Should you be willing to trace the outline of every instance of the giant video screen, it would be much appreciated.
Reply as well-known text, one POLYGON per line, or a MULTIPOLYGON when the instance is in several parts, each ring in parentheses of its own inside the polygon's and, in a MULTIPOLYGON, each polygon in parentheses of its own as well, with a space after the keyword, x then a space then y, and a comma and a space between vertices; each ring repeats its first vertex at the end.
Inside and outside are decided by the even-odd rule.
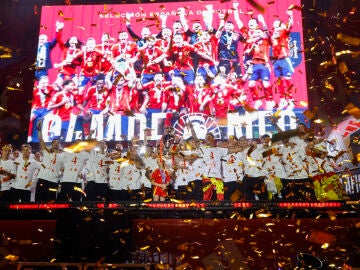
POLYGON ((212 132, 217 139, 226 139, 230 136, 256 138, 265 133, 275 132, 272 122, 275 118, 282 131, 295 128, 298 121, 303 121, 303 113, 307 108, 307 94, 300 0, 259 1, 208 1, 153 3, 86 5, 42 6, 31 115, 28 138, 28 142, 38 142, 37 128, 40 121, 45 143, 59 137, 62 142, 71 142, 77 139, 92 138, 111 141, 125 141, 133 138, 153 140, 160 139, 166 127, 172 126, 177 134, 185 138, 191 136, 187 123, 192 122, 198 137, 203 139, 207 132, 212 132))

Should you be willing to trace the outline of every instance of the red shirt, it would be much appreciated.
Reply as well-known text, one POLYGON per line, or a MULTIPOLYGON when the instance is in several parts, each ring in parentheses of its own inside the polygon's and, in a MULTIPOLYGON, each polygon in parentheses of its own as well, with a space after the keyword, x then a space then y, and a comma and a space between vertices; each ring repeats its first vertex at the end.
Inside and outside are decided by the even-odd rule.
POLYGON ((122 89, 121 90, 117 90, 115 86, 112 87, 112 90, 110 94, 110 110, 112 113, 119 114, 124 114, 124 112, 129 111, 131 110, 130 103, 130 93, 129 89, 127 85, 124 85, 122 89))
POLYGON ((184 101, 183 93, 182 90, 178 89, 178 90, 171 86, 171 87, 166 88, 164 92, 163 93, 163 102, 167 104, 167 110, 179 110, 177 109, 182 108, 185 106, 184 101))
MULTIPOLYGON (((211 88, 206 87, 198 89, 194 87, 191 90, 188 86, 186 89, 187 93, 187 99, 189 107, 190 112, 195 112, 193 113, 200 112, 200 106, 203 102, 206 96, 213 94, 211 88)), ((208 106, 206 106, 204 111, 202 112, 209 113, 208 106)))
POLYGON ((171 52, 168 53, 172 55, 173 55, 174 62, 173 67, 180 70, 193 69, 193 64, 191 55, 191 52, 194 52, 194 47, 189 45, 184 45, 181 47, 173 46, 171 52))
POLYGON ((149 99, 147 106, 148 108, 157 109, 161 109, 164 97, 163 98, 163 93, 167 87, 172 83, 170 82, 163 81, 160 85, 155 85, 154 82, 152 82, 143 87, 145 91, 146 89, 149 99))
POLYGON ((251 52, 252 60, 251 58, 251 63, 254 64, 264 64, 269 63, 269 58, 270 44, 268 39, 261 39, 260 41, 256 41, 254 47, 251 52))
POLYGON ((112 52, 112 56, 114 59, 118 57, 125 59, 128 59, 135 56, 137 51, 137 48, 136 43, 129 41, 125 42, 127 43, 118 43, 112 46, 111 50, 112 52))
POLYGON ((72 62, 73 63, 78 65, 81 64, 81 72, 84 76, 91 77, 96 75, 100 72, 101 66, 101 61, 103 58, 103 54, 100 52, 96 50, 89 52, 82 51, 78 53, 76 57, 72 62))
POLYGON ((220 118, 222 118, 226 117, 229 110, 233 109, 231 104, 230 103, 234 96, 237 92, 237 90, 229 86, 227 86, 223 89, 221 89, 215 90, 213 94, 212 105, 215 109, 216 116, 220 118))
POLYGON ((78 115, 82 113, 82 110, 76 105, 82 105, 84 100, 84 96, 77 91, 73 91, 72 94, 73 98, 73 102, 74 106, 72 108, 71 112, 74 114, 78 115))
POLYGON ((289 56, 290 56, 289 41, 289 37, 290 31, 284 29, 278 32, 274 32, 271 37, 272 47, 272 53, 274 58, 278 59, 285 58, 289 56))
MULTIPOLYGON (((63 46, 62 48, 62 52, 61 59, 62 61, 71 62, 72 62, 77 55, 81 52, 81 50, 77 48, 74 48, 74 49, 63 46)), ((69 77, 76 74, 76 68, 77 64, 73 63, 69 64, 67 64, 63 66, 60 67, 58 72, 66 76, 70 76, 69 77)))
POLYGON ((163 55, 164 52, 159 48, 154 46, 153 48, 147 48, 147 47, 140 49, 138 53, 138 57, 142 60, 143 64, 143 70, 142 72, 146 74, 153 74, 157 73, 162 72, 161 66, 160 63, 150 63, 159 57, 163 55))
POLYGON ((139 107, 140 91, 139 91, 134 87, 130 89, 129 95, 130 101, 129 99, 130 107, 131 109, 136 112, 139 112, 139 107))
POLYGON ((98 44, 100 45, 96 45, 95 49, 103 54, 103 56, 100 62, 100 72, 103 73, 107 73, 112 67, 111 61, 112 57, 112 52, 111 47, 112 49, 113 44, 107 44, 109 45, 102 44, 98 44))
POLYGON ((195 52, 205 54, 209 57, 213 59, 211 60, 210 60, 203 58, 200 54, 199 61, 199 66, 202 66, 207 63, 211 66, 215 65, 214 61, 217 59, 217 40, 215 37, 211 37, 210 41, 206 42, 207 43, 199 42, 198 42, 194 44, 195 52))
POLYGON ((32 109, 40 109, 47 108, 50 101, 52 97, 55 93, 55 91, 52 86, 47 86, 47 89, 43 90, 41 90, 36 87, 34 87, 33 92, 33 98, 32 105, 32 109))
MULTIPOLYGON (((169 173, 165 170, 160 170, 158 167, 151 175, 151 180, 152 178, 154 182, 158 184, 166 184, 170 183, 171 179, 169 173)), ((167 195, 167 191, 158 186, 154 186, 154 190, 153 193, 154 195, 158 195, 162 197, 166 197, 167 195)))
POLYGON ((56 93, 51 100, 52 105, 53 104, 57 104, 63 102, 66 98, 67 102, 66 103, 60 106, 53 109, 53 114, 61 117, 62 121, 69 121, 70 119, 70 114, 74 105, 74 97, 71 93, 62 91, 57 93, 56 93))
POLYGON ((106 89, 104 89, 101 91, 96 92, 96 86, 91 86, 87 91, 84 98, 87 102, 86 107, 86 109, 90 109, 103 110, 106 106, 107 105, 106 103, 108 99, 109 94, 110 94, 108 90, 106 89))

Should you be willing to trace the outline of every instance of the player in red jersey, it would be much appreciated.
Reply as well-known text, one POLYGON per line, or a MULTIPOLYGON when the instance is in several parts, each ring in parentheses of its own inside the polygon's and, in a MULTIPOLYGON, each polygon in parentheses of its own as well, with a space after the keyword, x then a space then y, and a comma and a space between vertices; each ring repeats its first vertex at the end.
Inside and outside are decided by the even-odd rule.
POLYGON ((97 114, 104 110, 108 101, 108 97, 110 93, 110 90, 106 88, 105 83, 105 77, 103 76, 97 76, 95 85, 88 88, 84 96, 84 101, 83 106, 88 113, 93 114, 97 114))
POLYGON ((251 47, 245 50, 245 53, 250 56, 250 66, 248 70, 249 76, 249 81, 248 85, 250 89, 253 101, 255 102, 254 107, 256 109, 260 108, 262 105, 261 97, 258 91, 256 84, 257 81, 261 81, 264 94, 265 102, 265 110, 271 110, 275 104, 273 100, 272 92, 270 82, 270 61, 269 57, 270 47, 270 40, 268 31, 266 29, 266 24, 264 20, 263 16, 259 15, 258 19, 262 24, 266 30, 257 29, 252 33, 251 40, 251 47))
POLYGON ((75 82, 72 80, 65 80, 63 83, 63 90, 55 94, 52 98, 48 105, 48 109, 51 110, 53 115, 57 115, 61 120, 61 137, 65 140, 68 131, 70 119, 75 102, 74 100, 75 98, 73 92, 76 88, 75 82))
POLYGON ((101 44, 96 45, 95 50, 101 52, 103 56, 100 62, 100 64, 99 73, 103 74, 107 74, 110 70, 112 68, 112 64, 111 61, 113 57, 112 54, 112 49, 113 43, 109 33, 103 33, 101 39, 101 44))
POLYGON ((162 107, 164 96, 163 94, 166 88, 167 87, 172 83, 167 81, 166 81, 163 74, 161 73, 157 73, 154 77, 154 81, 147 84, 143 86, 143 98, 144 100, 140 108, 140 112, 146 115, 147 120, 147 124, 151 123, 152 114, 154 113, 158 113, 162 111, 162 107))
POLYGON ((94 38, 88 38, 85 48, 75 56, 71 63, 77 65, 81 66, 78 89, 79 87, 79 93, 82 94, 87 84, 90 82, 93 84, 96 77, 100 72, 101 68, 101 62, 104 56, 101 52, 95 49, 96 45, 96 42, 94 38))
POLYGON ((200 42, 194 43, 195 51, 200 57, 198 57, 198 65, 196 73, 202 75, 206 81, 212 81, 217 73, 217 68, 218 62, 216 61, 217 49, 217 40, 214 35, 210 35, 207 31, 204 31, 200 34, 199 41, 200 42))
MULTIPOLYGON (((106 108, 109 101, 109 97, 110 91, 105 85, 105 76, 99 75, 96 79, 95 85, 88 88, 84 96, 82 106, 85 110, 83 126, 83 130, 86 138, 90 134, 90 130, 98 130, 91 126, 93 121, 100 123, 104 121, 104 112, 106 108)), ((97 136, 101 134, 93 134, 93 136, 97 136)))
POLYGON ((129 36, 127 32, 125 31, 120 31, 119 34, 118 39, 119 39, 118 43, 114 44, 111 49, 113 58, 115 59, 117 58, 121 58, 126 60, 131 58, 135 56, 137 49, 136 43, 129 40, 129 36))
POLYGON ((235 110, 235 104, 233 103, 234 97, 240 95, 241 90, 236 89, 233 85, 226 84, 226 78, 218 78, 215 83, 211 86, 212 90, 212 99, 210 103, 211 114, 216 116, 217 119, 219 119, 221 125, 226 125, 227 117, 227 112, 235 110))
POLYGON ((103 112, 109 114, 105 132, 106 140, 114 140, 118 141, 121 140, 121 136, 115 131, 120 129, 122 134, 126 134, 128 127, 128 114, 131 110, 130 102, 131 100, 130 94, 130 90, 126 81, 123 76, 119 75, 114 83, 114 85, 110 82, 108 82, 110 89, 109 101, 106 108, 103 112))
POLYGON ((166 58, 163 60, 162 65, 162 72, 164 73, 166 80, 171 81, 171 78, 169 74, 172 68, 171 67, 172 63, 170 57, 168 53, 171 49, 172 43, 172 32, 170 28, 166 27, 162 29, 160 38, 156 40, 155 46, 160 48, 166 55, 166 58))
POLYGON ((193 113, 202 112, 210 114, 209 108, 205 105, 204 101, 206 102, 205 98, 211 90, 206 82, 204 78, 201 74, 196 74, 194 84, 193 86, 186 86, 185 97, 185 103, 189 113, 193 113))
POLYGON ((78 79, 77 76, 77 72, 76 65, 72 63, 71 62, 80 51, 81 43, 75 36, 71 36, 65 43, 61 40, 59 42, 60 49, 62 50, 61 55, 61 63, 63 63, 64 64, 59 64, 55 63, 53 67, 58 68, 58 73, 57 77, 56 82, 58 85, 62 85, 63 80, 69 79, 73 79, 76 84, 78 79))
POLYGON ((141 75, 141 83, 144 85, 152 81, 153 81, 155 74, 161 72, 161 67, 160 63, 165 59, 166 55, 161 49, 155 46, 156 40, 154 36, 149 36, 146 40, 144 48, 140 49, 134 59, 134 62, 139 59, 143 63, 143 67, 141 75))
POLYGON ((162 111, 166 113, 165 126, 169 126, 173 124, 178 120, 181 115, 185 113, 185 104, 184 99, 185 85, 180 77, 173 76, 172 81, 170 86, 166 87, 163 93, 163 98, 162 111))
POLYGON ((286 24, 280 20, 275 20, 273 24, 273 32, 271 36, 272 54, 272 62, 274 70, 274 74, 278 81, 278 85, 280 100, 279 107, 282 108, 288 105, 293 107, 293 97, 291 91, 290 92, 292 74, 294 74, 294 69, 290 57, 289 39, 290 31, 292 27, 293 23, 293 14, 291 10, 287 10, 287 14, 289 17, 288 23, 286 24))
POLYGON ((34 86, 33 93, 33 98, 30 118, 28 136, 28 143, 33 141, 37 143, 38 139, 36 128, 38 120, 41 119, 49 112, 48 107, 50 101, 55 92, 53 87, 49 85, 49 80, 48 76, 40 76, 38 83, 34 86))
POLYGON ((195 75, 193 67, 193 62, 190 54, 194 52, 194 47, 186 42, 185 42, 182 33, 175 33, 173 37, 173 45, 171 51, 169 51, 173 62, 173 74, 176 76, 181 77, 186 85, 194 85, 194 79, 195 75))

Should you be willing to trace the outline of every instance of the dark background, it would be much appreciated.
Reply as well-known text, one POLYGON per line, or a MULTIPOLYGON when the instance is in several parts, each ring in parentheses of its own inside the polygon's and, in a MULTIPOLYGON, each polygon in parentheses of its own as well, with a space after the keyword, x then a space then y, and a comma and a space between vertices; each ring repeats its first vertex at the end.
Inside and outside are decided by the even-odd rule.
MULTIPOLYGON (((360 59, 359 53, 360 35, 360 1, 356 0, 304 0, 302 7, 304 33, 307 81, 310 110, 317 112, 317 116, 324 120, 328 126, 341 121, 347 114, 342 113, 346 104, 351 102, 360 107, 359 81, 360 59), (346 50, 354 53, 334 56, 346 50), (344 35, 351 37, 345 41, 344 35), (343 35, 342 39, 339 34, 343 35)), ((37 45, 40 18, 42 5, 89 4, 97 4, 101 3, 116 4, 122 3, 121 1, 73 0, 1 0, 0 8, 0 106, 5 109, 0 110, 0 137, 3 143, 8 142, 18 146, 26 141, 29 115, 31 103, 34 72, 33 66, 37 45)))

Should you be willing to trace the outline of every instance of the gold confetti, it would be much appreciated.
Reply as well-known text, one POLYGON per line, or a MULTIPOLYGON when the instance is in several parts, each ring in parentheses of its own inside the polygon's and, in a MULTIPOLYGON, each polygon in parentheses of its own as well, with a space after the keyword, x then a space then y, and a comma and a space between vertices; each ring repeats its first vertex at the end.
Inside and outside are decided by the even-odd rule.
POLYGON ((140 250, 142 251, 146 250, 150 248, 150 246, 143 246, 145 247, 141 247, 140 250))
POLYGON ((301 11, 300 10, 303 8, 301 6, 295 5, 293 4, 289 6, 288 9, 289 10, 293 10, 293 9, 301 11))
POLYGON ((263 13, 264 13, 265 9, 265 8, 254 0, 247 0, 247 2, 260 12, 263 13))
POLYGON ((93 149, 98 143, 96 140, 89 140, 87 141, 83 141, 77 142, 65 148, 64 147, 64 151, 70 152, 73 153, 77 153, 81 151, 89 151, 93 149))
POLYGON ((14 262, 16 262, 19 258, 20 257, 12 254, 9 254, 4 257, 4 258, 9 261, 14 262))
POLYGON ((350 103, 346 105, 342 113, 343 114, 347 113, 353 116, 358 119, 360 118, 360 109, 352 103, 350 103))

